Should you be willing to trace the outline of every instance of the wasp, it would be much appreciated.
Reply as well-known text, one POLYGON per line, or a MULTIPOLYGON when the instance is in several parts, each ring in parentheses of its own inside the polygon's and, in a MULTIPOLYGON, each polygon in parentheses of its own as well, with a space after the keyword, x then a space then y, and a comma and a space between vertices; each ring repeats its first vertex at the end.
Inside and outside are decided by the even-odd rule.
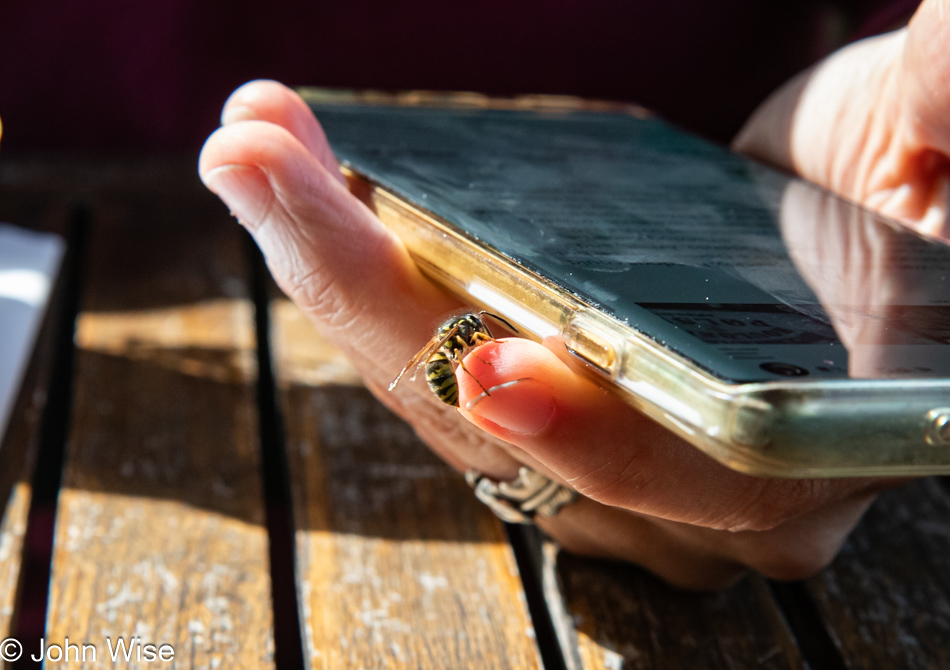
POLYGON ((502 317, 485 311, 453 317, 441 325, 436 334, 406 365, 389 386, 389 391, 393 390, 401 379, 409 370, 413 370, 410 381, 414 380, 418 369, 425 362, 426 379, 430 389, 444 403, 458 407, 458 387, 454 366, 458 365, 477 382, 487 395, 489 391, 466 369, 462 360, 470 349, 495 339, 482 317, 489 316, 509 327, 513 332, 518 330, 502 317))

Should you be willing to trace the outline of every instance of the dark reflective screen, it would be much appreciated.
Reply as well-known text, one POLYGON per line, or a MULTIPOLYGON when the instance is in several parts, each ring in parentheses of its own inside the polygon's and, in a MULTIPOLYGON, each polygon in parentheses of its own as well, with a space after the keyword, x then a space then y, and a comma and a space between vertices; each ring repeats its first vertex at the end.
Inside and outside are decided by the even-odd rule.
POLYGON ((791 377, 837 378, 950 377, 950 247, 924 239, 844 201, 656 121, 621 115, 585 113, 545 114, 504 111, 317 105, 316 111, 338 156, 366 175, 639 330, 720 377, 732 381, 763 381, 791 377))

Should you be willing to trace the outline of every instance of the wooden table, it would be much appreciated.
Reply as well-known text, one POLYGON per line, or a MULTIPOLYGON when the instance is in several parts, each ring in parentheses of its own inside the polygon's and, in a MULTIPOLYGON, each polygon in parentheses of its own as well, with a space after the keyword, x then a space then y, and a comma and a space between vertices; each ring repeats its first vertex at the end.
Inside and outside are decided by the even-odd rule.
MULTIPOLYGON (((691 594, 673 590, 636 568, 564 555, 527 528, 506 528, 475 500, 460 476, 431 455, 409 428, 372 398, 339 353, 317 336, 300 312, 273 290, 255 250, 221 204, 200 186, 192 160, 86 164, 0 160, 0 220, 65 234, 70 251, 23 394, 0 452, 0 496, 5 502, 0 533, 0 636, 17 635, 31 654, 40 640, 98 645, 98 662, 70 667, 106 667, 104 637, 132 636, 173 646, 178 668, 625 668, 950 668, 950 492, 944 479, 923 480, 881 497, 830 568, 807 582, 776 584, 754 576, 718 594, 691 594)), ((172 667, 129 662, 114 667, 172 667)))

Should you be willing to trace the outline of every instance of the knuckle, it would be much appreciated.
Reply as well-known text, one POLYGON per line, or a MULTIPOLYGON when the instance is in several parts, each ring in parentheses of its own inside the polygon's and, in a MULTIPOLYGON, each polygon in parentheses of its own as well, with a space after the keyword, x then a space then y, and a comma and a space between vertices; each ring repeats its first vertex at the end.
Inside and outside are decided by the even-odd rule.
POLYGON ((292 300, 308 313, 312 317, 332 330, 349 330, 360 317, 361 309, 357 303, 349 299, 346 291, 338 279, 323 269, 316 267, 298 276, 289 278, 288 283, 290 288, 288 292, 292 300))
POLYGON ((790 520, 815 508, 824 498, 826 484, 824 480, 807 479, 795 480, 783 480, 753 479, 735 499, 736 503, 732 512, 723 515, 719 521, 710 525, 719 529, 735 532, 749 531, 764 532, 778 528, 790 520))

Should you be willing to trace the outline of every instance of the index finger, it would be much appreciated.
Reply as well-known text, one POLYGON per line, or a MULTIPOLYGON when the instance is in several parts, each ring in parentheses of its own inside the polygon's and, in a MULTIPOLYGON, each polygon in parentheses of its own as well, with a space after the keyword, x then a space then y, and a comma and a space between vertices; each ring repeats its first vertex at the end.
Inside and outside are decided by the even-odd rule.
MULTIPOLYGON (((293 132, 277 124, 260 120, 244 120, 221 127, 205 142, 198 168, 205 183, 224 200, 257 241, 278 284, 310 316, 320 330, 358 361, 367 361, 391 375, 428 339, 436 323, 460 304, 432 284, 420 272, 399 239, 327 169, 315 148, 306 146, 293 132)), ((318 128, 316 119, 306 110, 308 117, 300 121, 318 128)), ((311 139, 323 137, 313 129, 305 134, 311 139)))

